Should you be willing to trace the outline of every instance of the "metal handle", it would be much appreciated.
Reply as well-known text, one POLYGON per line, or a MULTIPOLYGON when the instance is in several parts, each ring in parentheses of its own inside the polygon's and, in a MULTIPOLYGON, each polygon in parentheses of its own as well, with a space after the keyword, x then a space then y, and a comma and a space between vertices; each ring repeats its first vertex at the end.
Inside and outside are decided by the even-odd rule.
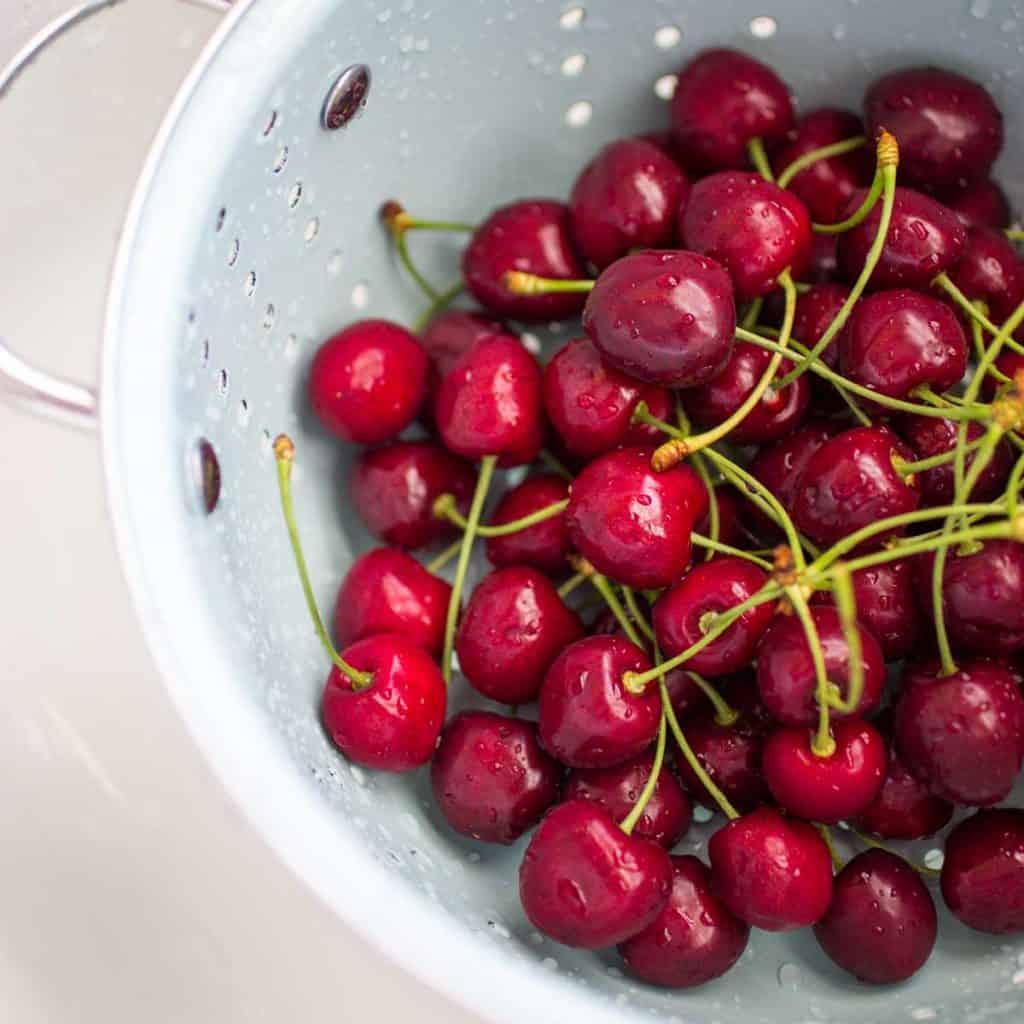
MULTIPOLYGON (((4 338, 0 336, 0 382, 4 397, 13 400, 34 413, 83 429, 95 429, 97 414, 97 396, 94 388, 58 377, 34 367, 16 355, 4 338)), ((119 4, 124 0, 86 0, 47 25, 28 41, 0 73, 0 101, 7 94, 18 77, 49 45, 68 31, 97 12, 119 4)), ((231 0, 184 0, 190 4, 221 12, 230 9, 231 0)))

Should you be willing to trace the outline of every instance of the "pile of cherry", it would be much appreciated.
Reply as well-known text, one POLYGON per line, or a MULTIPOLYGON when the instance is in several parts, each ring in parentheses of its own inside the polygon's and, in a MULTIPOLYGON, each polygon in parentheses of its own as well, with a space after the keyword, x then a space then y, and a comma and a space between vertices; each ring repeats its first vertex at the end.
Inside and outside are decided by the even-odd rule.
POLYGON ((335 651, 312 597, 291 505, 292 442, 275 442, 283 506, 312 618, 333 663, 322 697, 322 723, 342 754, 358 764, 396 773, 429 764, 437 806, 453 830, 482 842, 510 844, 534 826, 518 875, 525 915, 545 935, 574 948, 618 947, 630 973, 653 984, 688 988, 721 975, 742 955, 751 926, 777 932, 809 926, 833 962, 868 983, 895 983, 917 972, 932 952, 938 923, 927 869, 893 852, 890 842, 933 836, 969 808, 945 839, 940 895, 963 924, 990 934, 1024 930, 1024 810, 1004 807, 1024 759, 1024 511, 1024 346, 1013 335, 1024 316, 1024 272, 1002 191, 988 175, 1003 142, 1001 114, 980 84, 928 67, 889 73, 867 89, 863 116, 822 108, 796 119, 786 86, 771 70, 737 51, 704 51, 680 71, 668 133, 613 141, 577 177, 568 204, 544 198, 511 202, 477 225, 417 219, 393 201, 381 210, 400 259, 431 301, 415 333, 387 320, 360 320, 324 342, 312 365, 308 396, 325 428, 363 446, 346 496, 382 544, 356 559, 342 583, 334 619, 335 651), (441 292, 416 269, 407 241, 420 231, 469 231, 459 283, 441 292), (584 328, 543 366, 507 325, 577 317, 584 328), (690 827, 693 800, 725 815, 702 860, 668 853, 690 827), (444 718, 455 656, 465 682, 496 705, 444 718), (466 572, 478 539, 493 567, 464 599, 466 572), (517 479, 486 516, 486 495, 497 474, 520 466, 517 479), (867 847, 843 865, 829 829, 867 847), (480 304, 478 313, 447 308, 463 288, 480 304), (408 552, 455 540, 426 566, 408 552), (410 426, 425 440, 397 439, 410 426), (453 583, 438 573, 454 559, 453 583))

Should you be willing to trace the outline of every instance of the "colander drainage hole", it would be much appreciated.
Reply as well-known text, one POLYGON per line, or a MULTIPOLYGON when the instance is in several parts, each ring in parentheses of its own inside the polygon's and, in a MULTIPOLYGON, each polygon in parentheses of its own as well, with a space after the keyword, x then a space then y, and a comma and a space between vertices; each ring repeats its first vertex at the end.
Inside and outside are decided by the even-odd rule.
POLYGON ((762 39, 772 38, 776 35, 778 28, 778 24, 774 18, 763 14, 752 19, 749 25, 749 31, 755 38, 762 39))
POLYGON ((295 209, 299 204, 301 200, 303 192, 303 187, 301 182, 296 182, 292 187, 288 196, 288 205, 290 209, 295 209))
POLYGON ((221 475, 218 458, 210 441, 205 438, 200 438, 196 446, 193 458, 195 483, 202 510, 209 516, 217 506, 221 490, 221 475))
POLYGON ((204 368, 208 365, 210 353, 210 340, 205 338, 201 345, 200 352, 200 367, 204 368))
POLYGON ((307 222, 304 234, 305 242, 310 243, 317 237, 319 230, 319 219, 314 217, 307 222))
POLYGON ((274 174, 280 174, 284 169, 287 164, 289 156, 289 151, 287 146, 283 146, 279 149, 272 168, 274 174))
POLYGON ((299 342, 298 337, 295 333, 289 333, 285 340, 284 349, 285 358, 291 363, 297 358, 299 342))
POLYGON ((229 267, 233 267, 237 262, 240 251, 240 242, 238 238, 234 238, 229 251, 227 262, 229 267))
POLYGON ((221 396, 226 396, 229 389, 229 376, 226 369, 221 369, 218 374, 218 390, 221 396))
POLYGON ((239 403, 238 412, 238 417, 240 425, 244 427, 248 425, 250 418, 250 412, 249 405, 246 399, 242 398, 239 403))
POLYGON ((593 105, 588 101, 582 100, 571 104, 565 113, 564 118, 566 124, 572 127, 582 127, 589 123, 592 117, 593 111, 593 105))
POLYGON ((215 230, 219 234, 223 228, 225 222, 227 211, 225 207, 221 207, 217 215, 215 230))
POLYGON ((256 282, 257 280, 255 271, 250 270, 246 276, 245 283, 245 292, 247 296, 251 297, 254 293, 256 289, 256 282))
POLYGON ((665 25, 657 29, 654 34, 654 42, 657 48, 665 50, 673 48, 680 42, 682 35, 680 28, 675 25, 665 25))
POLYGON ((278 110, 272 110, 262 131, 263 138, 269 137, 276 125, 278 120, 278 110))
POLYGON ((275 306, 271 303, 269 303, 266 308, 262 324, 264 329, 270 330, 274 325, 276 317, 276 311, 275 306))
POLYGON ((578 5, 568 7, 564 10, 559 19, 560 28, 567 30, 575 29, 580 27, 585 19, 586 14, 585 7, 578 5))
POLYGON ((581 74, 586 67, 587 59, 586 55, 579 53, 568 55, 561 64, 561 72, 564 77, 575 77, 581 74))

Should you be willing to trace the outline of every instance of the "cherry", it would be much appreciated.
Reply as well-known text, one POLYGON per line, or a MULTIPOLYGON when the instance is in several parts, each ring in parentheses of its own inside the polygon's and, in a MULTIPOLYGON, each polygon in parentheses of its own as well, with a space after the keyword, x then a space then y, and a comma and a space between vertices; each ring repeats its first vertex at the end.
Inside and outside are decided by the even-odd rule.
POLYGON ((938 663, 929 662, 905 667, 903 678, 903 691, 896 706, 895 745, 908 769, 929 786, 935 795, 964 805, 983 806, 1004 800, 1014 785, 1024 756, 1024 702, 1012 670, 998 662, 980 659, 962 662, 954 674, 941 677, 938 663))
POLYGON ((668 901, 651 924, 618 947, 630 973, 648 983, 671 988, 692 988, 706 983, 726 973, 737 961, 745 950, 749 937, 750 927, 730 912, 714 893, 708 868, 694 856, 672 856, 672 888, 668 901))
MULTIPOLYGON (((633 808, 650 776, 654 760, 653 752, 648 750, 621 764, 607 768, 573 770, 569 775, 563 788, 563 799, 587 799, 597 802, 616 820, 623 820, 633 808)), ((633 830, 635 836, 655 842, 670 850, 686 833, 692 821, 692 805, 676 778, 666 767, 659 774, 651 796, 633 830)))
POLYGON ((651 663, 640 648, 618 636, 598 635, 579 640, 564 649, 548 669, 540 690, 538 727, 541 744, 553 757, 571 768, 602 768, 617 765, 637 755, 652 743, 658 730, 661 714, 660 696, 656 685, 636 694, 624 686, 623 676, 626 671, 642 672, 650 669, 651 663))
POLYGON ((931 67, 919 67, 895 71, 876 80, 867 91, 864 102, 869 137, 874 137, 883 127, 895 136, 900 146, 900 175, 912 185, 937 188, 964 185, 986 173, 1000 152, 1003 141, 1002 116, 989 93, 979 84, 953 72, 931 67))
MULTIPOLYGON (((822 336, 840 311, 850 294, 850 289, 843 284, 825 283, 814 286, 798 297, 794 317, 793 334, 806 348, 812 348, 822 336)), ((838 366, 839 360, 838 338, 834 338, 821 353, 820 359, 833 370, 838 366)))
MULTIPOLYGON (((733 546, 743 545, 747 538, 747 530, 743 519, 753 511, 750 504, 743 501, 732 487, 721 485, 714 488, 715 498, 718 508, 718 539, 721 543, 733 546)), ((696 523, 695 532, 705 536, 711 536, 710 511, 696 523)))
POLYGON ((1007 808, 980 811, 959 824, 947 838, 941 883, 943 897, 951 912, 965 924, 976 930, 993 934, 1007 934, 1024 930, 1024 810, 1007 808))
POLYGON ((966 227, 976 226, 987 227, 999 230, 1006 228, 1010 224, 1011 216, 1008 200, 999 185, 991 179, 983 178, 974 182, 953 197, 944 199, 947 206, 959 217, 966 227))
POLYGON ((1002 232, 985 227, 974 226, 968 229, 964 248, 959 260, 949 272, 949 277, 969 300, 985 302, 993 321, 1001 323, 1009 317, 1024 296, 1024 267, 1015 249, 1002 232))
POLYGON ((448 309, 435 316, 420 333, 420 340, 438 373, 442 376, 449 372, 458 360, 479 340, 490 335, 502 335, 508 332, 499 322, 479 313, 448 309))
MULTIPOLYGON (((1018 372, 1024 371, 1024 355, 1011 351, 1003 350, 996 358, 994 366, 1007 377, 1012 380, 1018 372)), ((997 380, 987 375, 982 384, 982 393, 986 400, 991 400, 1001 385, 997 380)))
POLYGON ((767 142, 782 139, 793 124, 793 106, 787 87, 772 70, 749 56, 731 49, 719 48, 702 51, 680 71, 671 106, 671 123, 678 147, 686 163, 704 169, 739 168, 748 165, 747 144, 758 137, 767 142))
POLYGON ((723 369, 731 351, 736 322, 732 283, 721 264, 693 252, 665 250, 647 250, 623 256, 600 275, 587 299, 583 314, 583 328, 605 358, 618 369, 640 380, 673 388, 697 386, 711 379, 723 369))
POLYGON ((689 200, 681 212, 679 235, 685 247, 720 262, 730 274, 738 301, 751 301, 773 290, 782 271, 789 268, 794 278, 799 277, 806 265, 811 243, 811 222, 804 204, 791 193, 753 173, 741 171, 724 171, 702 179, 693 186, 689 200))
POLYGON ((573 481, 567 513, 567 527, 574 547, 600 572, 625 585, 641 589, 665 587, 678 580, 690 559, 690 536, 695 523, 708 512, 708 494, 697 472, 683 463, 659 474, 650 467, 650 449, 629 448, 612 451, 591 461, 573 481))
POLYGON ((524 199, 498 208, 476 229, 463 255, 462 268, 467 287, 479 303, 495 315, 523 321, 539 321, 561 319, 577 314, 583 306, 584 295, 577 293, 554 293, 539 295, 518 295, 506 288, 503 278, 506 271, 517 270, 547 278, 578 279, 583 276, 583 267, 573 248, 568 208, 559 201, 544 199, 524 199))
POLYGON ((313 359, 308 384, 309 401, 315 413, 326 429, 346 440, 366 444, 378 443, 394 438, 415 419, 426 397, 429 366, 427 355, 415 336, 399 325, 383 320, 363 320, 349 325, 323 343, 313 359))
MULTIPOLYGON (((816 679, 811 652, 802 624, 797 616, 779 614, 762 637, 757 653, 757 683, 761 698, 771 714, 782 724, 810 726, 817 724, 816 679)), ((828 679, 845 691, 849 681, 849 655, 838 612, 832 606, 814 605, 810 610, 823 653, 828 679)), ((884 659, 877 641, 863 626, 859 626, 864 678, 863 694, 857 708, 848 714, 833 708, 831 714, 833 723, 846 718, 866 716, 879 705, 885 681, 884 659)))
POLYGON ((545 817, 531 839, 518 872, 520 897, 526 916, 537 929, 563 945, 594 950, 622 942, 646 928, 655 919, 668 899, 672 884, 672 867, 668 854, 658 844, 625 833, 603 807, 589 800, 574 799, 556 806, 545 817))
POLYGON ((558 798, 561 773, 557 764, 539 746, 534 723, 486 711, 468 710, 455 715, 445 727, 431 764, 431 782, 436 802, 449 825, 460 834, 486 842, 510 844, 535 824, 558 798))
MULTIPOLYGON (((486 554, 491 563, 500 568, 516 565, 531 566, 549 574, 558 574, 566 568, 566 558, 571 548, 564 512, 533 525, 503 536, 488 537, 486 541, 486 554)), ((566 499, 569 492, 569 484, 557 474, 538 474, 529 477, 503 495, 489 521, 489 526, 498 526, 518 520, 566 499)))
POLYGON ((838 240, 836 235, 814 233, 808 260, 807 268, 804 273, 804 280, 812 284, 828 283, 834 281, 839 275, 838 250, 838 240))
POLYGON ((873 984, 893 984, 906 980, 922 967, 931 954, 937 936, 937 917, 932 897, 918 875, 905 860, 884 850, 872 849, 854 856, 834 879, 832 902, 825 916, 814 925, 814 934, 820 946, 833 962, 860 980, 873 984))
POLYGON ((569 200, 569 210, 572 234, 580 252, 594 266, 601 270, 634 248, 659 248, 673 243, 677 211, 686 200, 690 183, 674 160, 653 143, 637 138, 627 138, 608 144, 584 169, 574 183, 569 200))
POLYGON ((893 749, 889 754, 886 776, 882 788, 874 800, 859 816, 856 823, 857 828, 885 839, 906 840, 920 839, 933 835, 948 824, 953 812, 953 804, 930 793, 925 785, 908 771, 898 753, 893 749))
POLYGON ((776 932, 793 930, 818 922, 827 911, 832 893, 832 864, 827 846, 813 827, 803 822, 785 818, 773 808, 760 807, 730 822, 711 837, 708 848, 711 864, 711 878, 714 891, 732 913, 753 926, 776 932))
POLYGON ((452 587, 403 551, 386 548, 375 548, 357 558, 346 573, 338 594, 334 621, 336 638, 344 646, 377 634, 397 634, 422 647, 432 654, 439 655, 442 649, 446 613, 452 587))
POLYGON ((562 649, 583 635, 583 627, 575 613, 565 605, 551 581, 539 570, 527 567, 497 569, 484 577, 472 593, 458 627, 455 646, 462 671, 471 685, 482 694, 504 704, 526 703, 536 697, 548 668, 562 649))

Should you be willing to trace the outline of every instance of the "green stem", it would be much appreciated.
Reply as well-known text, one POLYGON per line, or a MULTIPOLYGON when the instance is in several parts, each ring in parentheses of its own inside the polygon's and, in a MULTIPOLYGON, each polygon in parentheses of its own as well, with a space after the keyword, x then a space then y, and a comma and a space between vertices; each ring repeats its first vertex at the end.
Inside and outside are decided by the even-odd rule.
POLYGON ((819 757, 827 757, 834 754, 836 746, 830 731, 830 720, 829 711, 831 699, 831 685, 828 679, 824 656, 817 630, 805 598, 798 587, 790 587, 785 591, 796 614, 800 620, 811 655, 816 681, 816 701, 819 712, 819 720, 816 735, 811 745, 812 754, 819 757))
MULTIPOLYGON (((977 305, 972 302, 950 278, 946 272, 938 274, 931 283, 940 287, 950 298, 973 322, 978 324, 990 334, 996 336, 1000 334, 1002 329, 993 323, 977 305)), ((1006 337, 1003 342, 1007 348, 1019 354, 1024 354, 1024 346, 1011 337, 1006 337)))
MULTIPOLYGON (((604 575, 592 570, 587 574, 590 581, 613 614, 620 627, 632 643, 643 650, 644 646, 643 641, 619 600, 609 580, 604 575)), ((635 692, 643 692, 646 684, 638 684, 634 689, 627 685, 627 689, 631 689, 635 692)))
POLYGON ((1015 519, 1018 513, 1018 493, 1024 478, 1024 453, 1016 461, 1009 478, 1006 490, 1007 508, 1007 514, 1010 519, 1015 519))
POLYGON ((747 144, 747 150, 751 163, 760 175, 767 181, 773 183, 775 179, 764 148, 763 141, 756 137, 750 139, 747 144))
POLYGON ((891 854, 900 857, 917 873, 934 878, 940 878, 941 870, 930 868, 925 865, 921 865, 902 857, 888 846, 856 829, 851 828, 850 831, 859 841, 868 846, 891 854))
POLYGON ((426 308, 414 322, 412 326, 413 333, 419 333, 440 313, 447 309, 454 300, 464 289, 464 283, 460 280, 439 294, 426 308))
POLYGON ((771 570, 773 566, 771 562, 752 553, 714 540, 697 533, 691 533, 691 541, 694 545, 702 548, 712 555, 716 553, 729 555, 743 559, 759 566, 767 571, 771 570))
POLYGON ((866 144, 867 140, 864 136, 856 136, 848 139, 827 145, 810 151, 797 158, 786 167, 779 176, 776 183, 782 188, 787 188, 791 181, 800 173, 819 161, 841 156, 861 148, 866 144))
MULTIPOLYGON (((544 507, 518 519, 497 525, 480 525, 476 532, 478 537, 489 538, 507 536, 521 531, 555 517, 562 513, 568 507, 569 499, 565 499, 544 507)), ((449 493, 438 496, 434 503, 433 514, 439 518, 444 518, 461 529, 466 529, 468 522, 455 507, 455 496, 449 493)))
MULTIPOLYGON (((716 491, 706 462, 701 453, 694 453, 691 463, 704 484, 708 494, 709 502, 708 521, 710 542, 718 543, 720 535, 720 510, 716 491)), ((714 550, 708 546, 705 556, 705 560, 710 560, 714 554, 714 550)))
MULTIPOLYGON (((956 449, 952 449, 930 457, 910 462, 900 462, 895 465, 896 471, 902 475, 910 475, 928 471, 955 461, 956 457, 956 449)), ((980 447, 983 442, 983 438, 978 438, 966 445, 965 452, 971 452, 980 447)))
POLYGON ((870 214, 883 192, 885 183, 883 175, 877 170, 869 190, 861 204, 856 211, 844 220, 833 224, 825 224, 813 223, 812 228, 816 233, 827 234, 841 234, 853 229, 865 220, 870 214))
POLYGON ((852 714, 858 709, 863 695, 864 685, 864 666, 862 658, 861 634, 857 619, 857 607, 851 574, 843 563, 837 561, 832 568, 834 597, 847 649, 848 671, 848 690, 845 698, 832 695, 829 699, 833 709, 843 714, 852 714))
POLYGON ((763 297, 758 297, 748 304, 741 321, 741 325, 748 329, 753 329, 757 323, 759 317, 763 306, 763 297))
POLYGON ((401 226, 402 231, 418 230, 460 232, 472 233, 477 230, 477 225, 458 221, 436 220, 425 220, 406 216, 402 219, 401 226))
POLYGON ((440 293, 428 282, 415 265, 409 252, 406 235, 403 231, 395 236, 395 246, 400 261, 410 275, 432 304, 436 304, 441 298, 440 293))
POLYGON ((1024 240, 1024 230, 1018 229, 1005 229, 1005 234, 1008 239, 1015 241, 1019 241, 1024 240))
POLYGON ((576 573, 558 587, 557 591, 560 597, 565 598, 587 579, 585 573, 576 573))
POLYGON ((660 720, 653 762, 649 776, 640 794, 629 813, 620 823, 620 827, 627 835, 631 834, 635 826, 643 814, 655 790, 663 765, 666 743, 667 721, 664 712, 660 720))
POLYGON ((428 572, 437 573, 447 565, 458 553, 461 548, 462 541, 460 537, 440 553, 426 565, 428 572))
POLYGON ((721 695, 713 685, 696 672, 687 671, 687 675, 694 682, 707 698, 714 708, 716 724, 725 727, 733 725, 739 719, 739 714, 721 695))
POLYGON ((521 271, 513 270, 503 274, 502 283, 507 290, 518 295, 539 295, 561 293, 585 293, 592 290, 596 282, 592 279, 565 279, 547 278, 521 271))
POLYGON ((639 628, 640 631, 649 642, 653 643, 655 639, 655 635, 653 630, 642 613, 636 600, 635 594, 632 588, 624 585, 622 589, 626 607, 632 619, 639 628))
POLYGON ((839 872, 843 866, 843 862, 834 843, 829 826, 820 823, 816 827, 824 842, 828 849, 834 871, 839 872))

